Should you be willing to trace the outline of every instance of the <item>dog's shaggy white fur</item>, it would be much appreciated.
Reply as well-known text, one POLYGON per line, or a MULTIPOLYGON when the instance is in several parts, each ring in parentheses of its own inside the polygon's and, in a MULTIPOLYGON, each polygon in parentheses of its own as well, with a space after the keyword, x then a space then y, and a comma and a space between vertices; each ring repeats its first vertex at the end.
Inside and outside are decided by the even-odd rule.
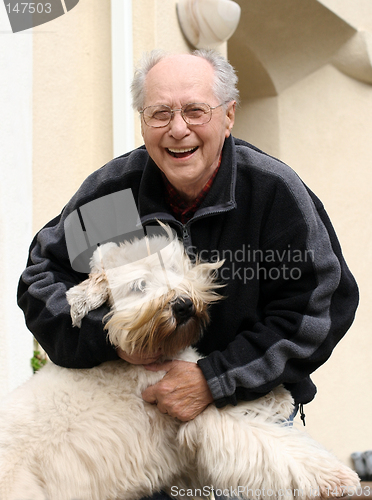
MULTIPOLYGON (((122 360, 105 363, 92 369, 77 370, 58 367, 50 363, 2 403, 0 414, 0 500, 135 500, 162 489, 179 488, 200 489, 211 484, 216 489, 238 488, 243 495, 260 500, 269 496, 300 496, 305 497, 341 495, 359 485, 357 475, 302 432, 283 423, 293 411, 293 402, 289 393, 281 386, 259 400, 218 409, 212 404, 194 420, 184 423, 158 411, 157 407, 143 401, 141 391, 160 380, 165 373, 148 371, 142 366, 129 364, 122 360)), ((141 240, 119 246, 110 243, 99 248, 93 257, 91 278, 67 292, 73 321, 78 326, 86 313, 108 299, 112 309, 107 327, 109 340, 127 352, 162 353, 166 356, 196 362, 199 356, 188 346, 196 341, 208 319, 207 305, 218 299, 213 273, 222 263, 191 263, 177 239, 167 230, 168 236, 141 240)))

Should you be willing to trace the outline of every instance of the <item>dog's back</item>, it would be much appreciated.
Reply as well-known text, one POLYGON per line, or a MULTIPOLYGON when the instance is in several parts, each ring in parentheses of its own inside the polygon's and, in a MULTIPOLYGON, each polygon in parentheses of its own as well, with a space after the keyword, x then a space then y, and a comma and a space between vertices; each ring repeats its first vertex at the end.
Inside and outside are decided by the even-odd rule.
POLYGON ((89 370, 74 370, 58 367, 50 363, 9 397, 0 412, 0 500, 43 500, 47 498, 55 500, 101 500, 116 497, 119 492, 124 500, 148 495, 164 484, 171 483, 173 475, 179 471, 178 454, 175 445, 179 422, 167 415, 163 415, 155 408, 142 400, 141 391, 150 384, 156 382, 163 376, 163 372, 148 372, 141 366, 130 365, 124 361, 111 361, 89 370))

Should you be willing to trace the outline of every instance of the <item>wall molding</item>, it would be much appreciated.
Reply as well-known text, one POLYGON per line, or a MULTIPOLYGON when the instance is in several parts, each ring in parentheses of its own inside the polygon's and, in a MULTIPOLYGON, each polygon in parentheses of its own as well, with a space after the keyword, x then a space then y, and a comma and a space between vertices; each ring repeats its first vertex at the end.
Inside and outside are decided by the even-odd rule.
POLYGON ((2 117, 0 140, 1 162, 0 177, 0 258, 2 265, 0 296, 0 398, 32 376, 30 361, 33 350, 33 337, 26 327, 22 311, 17 307, 16 294, 19 277, 26 264, 28 250, 32 235, 32 60, 32 30, 14 34, 11 32, 4 5, 0 9, 4 9, 4 14, 0 13, 0 95, 0 106, 2 117))
POLYGON ((111 0, 112 60, 113 124, 113 149, 114 157, 118 156, 134 149, 135 142, 134 123, 134 115, 131 103, 130 87, 133 76, 133 40, 132 17, 132 0, 111 0))

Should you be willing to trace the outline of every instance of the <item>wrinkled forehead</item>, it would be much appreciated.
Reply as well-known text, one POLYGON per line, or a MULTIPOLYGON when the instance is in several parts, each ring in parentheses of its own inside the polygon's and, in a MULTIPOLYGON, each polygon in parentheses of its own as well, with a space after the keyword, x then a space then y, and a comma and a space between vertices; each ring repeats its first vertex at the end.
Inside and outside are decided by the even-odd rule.
POLYGON ((162 60, 151 69, 147 75, 145 83, 145 106, 148 105, 163 103, 173 105, 185 104, 189 102, 206 102, 209 104, 215 104, 213 91, 215 75, 213 67, 209 62, 202 58, 190 55, 180 55, 178 56, 171 56, 162 60))

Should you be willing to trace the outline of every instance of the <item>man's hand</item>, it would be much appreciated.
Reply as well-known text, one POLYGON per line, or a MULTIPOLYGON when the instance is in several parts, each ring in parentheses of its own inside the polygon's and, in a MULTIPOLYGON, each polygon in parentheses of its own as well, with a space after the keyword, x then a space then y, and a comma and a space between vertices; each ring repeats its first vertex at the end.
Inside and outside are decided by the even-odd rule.
POLYGON ((166 374, 162 380, 156 384, 147 388, 142 394, 144 400, 152 404, 156 404, 160 412, 165 413, 177 418, 182 421, 188 421, 193 419, 203 411, 209 404, 213 402, 213 398, 205 378, 199 366, 195 363, 177 360, 173 360, 160 364, 150 364, 145 366, 146 370, 157 371, 166 371, 166 374))

